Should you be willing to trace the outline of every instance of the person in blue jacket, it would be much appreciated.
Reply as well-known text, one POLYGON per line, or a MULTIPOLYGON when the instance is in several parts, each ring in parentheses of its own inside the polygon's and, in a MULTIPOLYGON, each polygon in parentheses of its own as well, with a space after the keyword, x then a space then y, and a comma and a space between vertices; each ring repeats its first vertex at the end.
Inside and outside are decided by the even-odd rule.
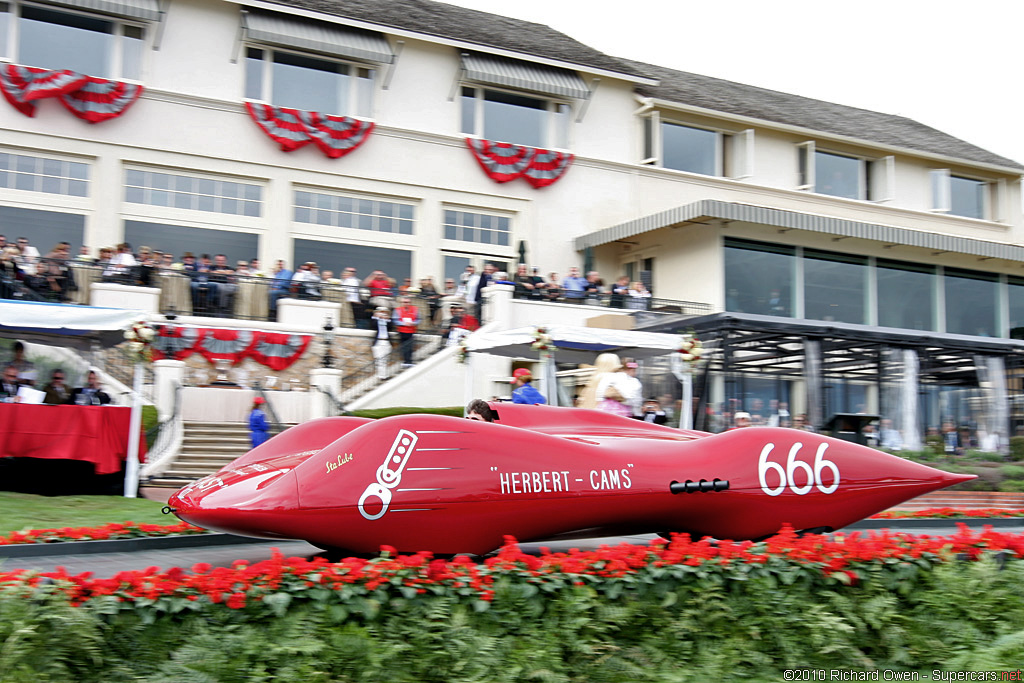
POLYGON ((269 424, 265 414, 261 407, 266 401, 261 397, 256 397, 253 402, 252 410, 249 417, 249 425, 252 447, 255 448, 269 439, 269 424))
POLYGON ((518 404, 546 404, 546 398, 535 388, 531 385, 532 376, 529 370, 525 368, 518 368, 513 373, 515 388, 512 394, 513 403, 518 404))

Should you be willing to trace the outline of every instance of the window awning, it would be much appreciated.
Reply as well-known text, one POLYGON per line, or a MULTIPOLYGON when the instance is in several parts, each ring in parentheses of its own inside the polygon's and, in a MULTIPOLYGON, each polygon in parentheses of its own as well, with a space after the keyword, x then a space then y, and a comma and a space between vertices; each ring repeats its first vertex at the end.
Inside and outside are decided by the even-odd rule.
POLYGON ((314 51, 330 55, 380 63, 392 63, 394 56, 389 44, 383 34, 324 22, 307 21, 281 15, 248 12, 243 14, 243 23, 248 39, 259 42, 314 51))
POLYGON ((568 70, 488 55, 467 53, 462 55, 462 66, 467 79, 486 84, 495 85, 531 91, 548 95, 582 99, 588 99, 591 93, 577 73, 568 70))
POLYGON ((158 0, 49 0, 54 4, 100 12, 121 17, 153 21, 160 21, 161 13, 158 0))
POLYGON ((718 219, 817 232, 843 237, 850 237, 906 246, 920 247, 937 251, 1024 262, 1024 246, 874 223, 740 203, 706 199, 702 200, 598 230, 575 238, 574 245, 577 252, 647 232, 688 222, 702 222, 706 219, 718 219))

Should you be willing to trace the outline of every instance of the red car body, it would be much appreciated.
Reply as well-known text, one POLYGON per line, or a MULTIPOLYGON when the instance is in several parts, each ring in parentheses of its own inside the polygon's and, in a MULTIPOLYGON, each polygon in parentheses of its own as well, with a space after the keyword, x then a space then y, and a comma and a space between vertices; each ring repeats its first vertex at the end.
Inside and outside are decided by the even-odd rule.
POLYGON ((974 477, 944 472, 844 440, 786 428, 753 427, 714 434, 668 428, 588 410, 495 403, 500 420, 490 423, 420 413, 375 420, 341 417, 316 419, 283 432, 213 475, 183 487, 168 503, 179 518, 209 529, 253 537, 302 539, 320 547, 375 553, 384 543, 403 551, 483 554, 500 546, 506 534, 527 541, 578 535, 596 536, 674 531, 737 540, 769 536, 787 523, 797 529, 834 530, 919 495, 974 477))

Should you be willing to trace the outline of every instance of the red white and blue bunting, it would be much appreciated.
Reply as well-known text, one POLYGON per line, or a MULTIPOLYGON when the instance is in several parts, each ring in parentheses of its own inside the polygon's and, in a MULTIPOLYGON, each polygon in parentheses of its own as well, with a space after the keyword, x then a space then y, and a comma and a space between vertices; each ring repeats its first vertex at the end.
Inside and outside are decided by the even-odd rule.
POLYGON ((312 335, 274 333, 250 330, 220 329, 165 325, 160 327, 152 345, 154 361, 166 358, 182 360, 197 352, 213 365, 219 360, 227 360, 233 365, 239 364, 247 357, 276 371, 285 370, 297 361, 306 351, 312 339, 312 335))
POLYGON ((265 134, 279 144, 283 151, 291 152, 313 142, 328 158, 339 158, 353 151, 365 142, 374 129, 375 123, 344 116, 334 116, 300 110, 247 102, 246 107, 251 117, 265 134))
POLYGON ((552 184, 562 177, 574 159, 573 154, 475 138, 467 138, 467 145, 487 175, 496 182, 503 183, 522 177, 535 188, 541 188, 552 184))
POLYGON ((136 101, 143 91, 142 86, 88 76, 68 70, 50 70, 9 64, 0 67, 0 90, 9 103, 26 116, 32 117, 36 114, 37 100, 56 96, 66 108, 76 116, 91 123, 96 123, 120 116, 136 101))

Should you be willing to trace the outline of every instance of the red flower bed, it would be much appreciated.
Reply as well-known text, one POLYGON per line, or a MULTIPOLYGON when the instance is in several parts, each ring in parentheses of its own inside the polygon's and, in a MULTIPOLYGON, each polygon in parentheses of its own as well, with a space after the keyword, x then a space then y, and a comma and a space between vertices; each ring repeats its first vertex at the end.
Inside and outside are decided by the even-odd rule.
MULTIPOLYGON (((183 522, 171 525, 139 524, 129 521, 122 523, 114 523, 93 527, 67 527, 52 529, 39 529, 13 533, 7 536, 0 536, 0 545, 90 540, 101 540, 144 537, 155 537, 168 535, 209 533, 205 529, 183 522)), ((890 510, 871 516, 870 519, 967 518, 983 518, 1024 517, 1024 508, 1016 509, 989 508, 983 509, 966 509, 946 507, 944 508, 932 508, 914 511, 904 510, 890 510)))
POLYGON ((816 576, 845 585, 857 584, 871 565, 901 563, 928 566, 957 557, 974 560, 987 551, 1004 551, 1009 558, 1024 558, 1024 535, 996 533, 989 527, 978 533, 961 524, 958 534, 946 537, 883 532, 798 536, 790 527, 763 542, 695 541, 684 534, 645 546, 625 544, 593 551, 543 552, 539 557, 522 553, 511 536, 496 555, 479 564, 462 555, 452 560, 434 559, 429 552, 397 556, 392 548, 383 545, 381 557, 371 559, 349 558, 333 564, 323 559, 286 558, 276 551, 271 559, 251 565, 241 559, 229 567, 214 568, 202 562, 187 571, 176 567, 163 572, 154 566, 142 571, 123 571, 108 579, 94 579, 89 572, 73 576, 62 570, 43 573, 20 570, 0 573, 0 589, 21 587, 27 591, 54 580, 74 606, 103 600, 103 610, 138 609, 174 612, 222 603, 232 610, 251 606, 282 613, 293 599, 325 600, 391 592, 411 600, 424 593, 455 594, 477 600, 482 606, 494 598, 496 580, 509 576, 542 586, 589 584, 600 590, 607 580, 666 570, 731 572, 743 565, 759 565, 767 569, 796 565, 816 576))
POLYGON ((890 510, 870 516, 870 519, 898 519, 921 518, 987 518, 1024 517, 1024 508, 1009 509, 999 508, 967 509, 948 507, 941 508, 931 508, 919 510, 890 510))
POLYGON ((114 523, 93 527, 67 527, 51 529, 38 529, 19 532, 0 537, 0 545, 61 542, 68 541, 102 540, 161 536, 183 534, 208 533, 205 529, 183 522, 171 525, 141 524, 127 521, 122 523, 114 523))

